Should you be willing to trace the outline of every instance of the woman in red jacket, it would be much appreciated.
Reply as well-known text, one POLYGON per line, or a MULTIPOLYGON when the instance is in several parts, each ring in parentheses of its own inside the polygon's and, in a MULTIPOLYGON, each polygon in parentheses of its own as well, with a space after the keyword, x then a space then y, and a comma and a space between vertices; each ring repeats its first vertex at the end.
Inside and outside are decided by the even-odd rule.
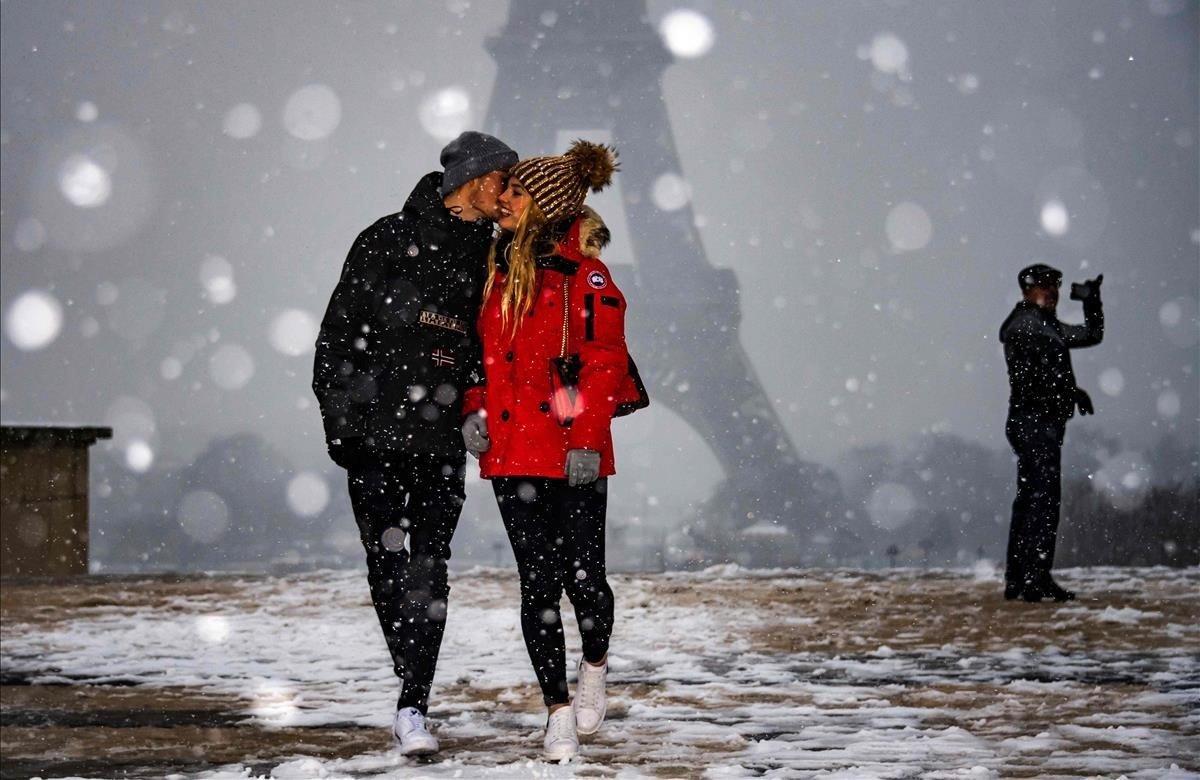
POLYGON ((616 168, 615 152, 607 147, 577 140, 565 155, 525 159, 511 169, 507 190, 500 196, 502 236, 492 248, 478 329, 482 344, 484 384, 467 391, 464 402, 466 448, 480 457, 481 475, 492 482, 521 577, 521 619, 524 638, 549 710, 544 754, 553 761, 576 755, 579 734, 595 733, 604 718, 608 644, 613 624, 613 593, 606 579, 604 544, 607 477, 615 472, 610 422, 622 404, 645 405, 644 390, 631 372, 624 334, 625 300, 598 255, 610 234, 597 214, 584 206, 585 193, 607 187, 616 168), (568 696, 563 630, 558 606, 564 590, 574 607, 583 640, 575 700, 568 696))

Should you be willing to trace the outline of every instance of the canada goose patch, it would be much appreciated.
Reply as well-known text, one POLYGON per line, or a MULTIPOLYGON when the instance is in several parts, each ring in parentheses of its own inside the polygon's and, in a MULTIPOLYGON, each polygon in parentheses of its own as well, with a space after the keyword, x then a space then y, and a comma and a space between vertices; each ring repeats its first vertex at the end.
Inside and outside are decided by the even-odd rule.
POLYGON ((591 286, 595 289, 602 289, 607 286, 607 278, 601 271, 593 271, 588 275, 587 280, 590 286, 591 286))

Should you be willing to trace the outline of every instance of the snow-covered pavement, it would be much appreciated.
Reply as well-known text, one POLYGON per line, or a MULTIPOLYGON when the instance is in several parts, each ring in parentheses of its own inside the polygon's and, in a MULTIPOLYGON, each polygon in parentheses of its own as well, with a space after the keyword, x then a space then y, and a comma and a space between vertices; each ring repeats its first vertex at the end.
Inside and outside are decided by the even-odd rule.
MULTIPOLYGON (((411 762, 390 751, 386 729, 397 691, 361 572, 325 572, 279 577, 93 579, 73 586, 4 586, 2 669, 9 693, 3 702, 5 763, 53 777, 68 773, 105 777, 105 766, 192 777, 346 777, 617 776, 968 778, 1086 776, 1195 777, 1200 753, 1200 570, 1094 569, 1068 571, 1060 578, 1081 595, 1073 604, 1004 603, 994 573, 985 565, 973 572, 807 570, 758 572, 724 566, 696 573, 614 576, 618 621, 612 645, 609 719, 572 765, 537 762, 543 716, 518 624, 515 572, 476 569, 454 576, 447 630, 430 712, 444 750, 434 761, 411 762), (140 710, 120 728, 102 716, 65 718, 29 691, 64 690, 49 683, 68 683, 85 702, 102 690, 140 710), (156 701, 168 712, 176 696, 195 700, 201 728, 155 721, 156 701)), ((578 634, 566 611, 570 666, 578 656, 578 634)))

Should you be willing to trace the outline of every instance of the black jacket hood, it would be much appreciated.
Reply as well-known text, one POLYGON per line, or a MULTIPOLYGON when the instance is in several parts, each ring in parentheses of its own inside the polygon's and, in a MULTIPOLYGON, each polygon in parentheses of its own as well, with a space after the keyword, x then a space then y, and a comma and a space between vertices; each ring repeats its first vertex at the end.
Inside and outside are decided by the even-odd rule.
POLYGON ((446 208, 440 190, 443 176, 441 172, 434 171, 426 174, 417 184, 406 201, 402 211, 406 219, 414 220, 419 225, 436 228, 459 237, 491 236, 491 222, 485 219, 474 222, 469 222, 456 217, 446 208))
POLYGON ((427 174, 421 178, 407 199, 402 210, 407 217, 437 221, 444 221, 451 216, 444 205, 440 190, 443 174, 435 171, 427 174))

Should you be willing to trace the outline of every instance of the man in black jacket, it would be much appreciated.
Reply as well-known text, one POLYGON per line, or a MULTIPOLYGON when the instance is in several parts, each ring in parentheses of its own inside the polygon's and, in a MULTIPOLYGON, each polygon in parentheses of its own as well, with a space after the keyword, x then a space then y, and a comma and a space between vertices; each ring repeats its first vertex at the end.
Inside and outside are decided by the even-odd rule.
POLYGON ((460 427, 462 392, 481 381, 480 350, 475 331, 498 197, 503 190, 507 168, 518 162, 517 154, 496 138, 468 131, 445 147, 440 158, 445 170, 423 176, 399 213, 382 218, 359 235, 350 251, 324 317, 316 347, 313 387, 321 409, 330 457, 348 471, 349 493, 367 558, 369 588, 401 687, 393 731, 405 754, 434 753, 438 747, 424 720, 446 616, 450 544, 464 500, 465 453, 460 427))
POLYGON ((1006 435, 1018 459, 1018 485, 1013 507, 1007 553, 1005 598, 1035 602, 1047 597, 1059 602, 1074 599, 1074 594, 1058 585, 1051 576, 1059 518, 1061 491, 1061 451, 1067 422, 1078 408, 1082 415, 1095 413, 1089 395, 1076 385, 1069 350, 1101 343, 1104 325, 1100 293, 1103 276, 1072 286, 1071 298, 1083 301, 1085 325, 1070 325, 1060 322, 1056 315, 1062 272, 1047 265, 1037 263, 1022 270, 1018 277, 1023 296, 1000 328, 1011 390, 1006 435))

